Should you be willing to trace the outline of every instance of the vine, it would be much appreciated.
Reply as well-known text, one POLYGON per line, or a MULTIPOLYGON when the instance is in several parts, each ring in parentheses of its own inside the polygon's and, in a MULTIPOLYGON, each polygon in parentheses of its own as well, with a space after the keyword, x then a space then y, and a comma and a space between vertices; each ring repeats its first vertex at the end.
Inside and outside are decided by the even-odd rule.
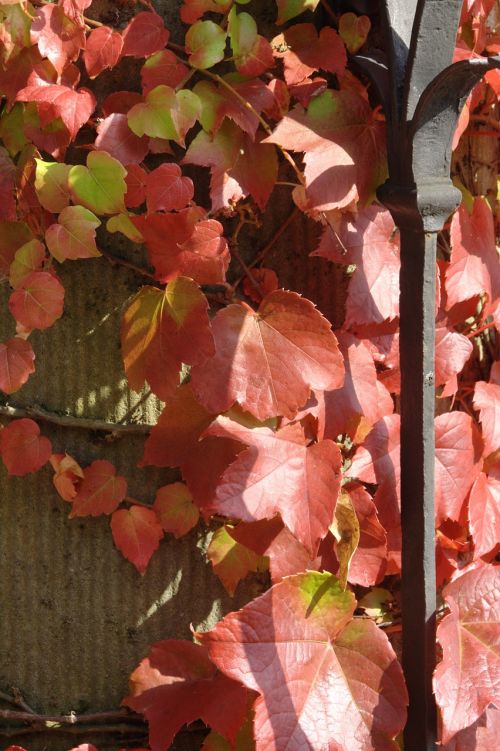
MULTIPOLYGON (((302 749, 352 751, 396 751, 406 716, 406 690, 392 640, 401 629, 397 596, 400 572, 398 363, 399 237, 390 213, 376 201, 376 189, 386 177, 384 118, 369 85, 348 70, 350 55, 377 42, 369 15, 336 14, 324 0, 275 0, 280 30, 271 40, 260 34, 248 0, 184 0, 179 14, 187 27, 184 46, 174 43, 154 4, 144 1, 129 21, 116 27, 90 17, 92 0, 0 1, 0 95, 0 275, 12 289, 8 303, 16 334, 0 345, 1 458, 9 476, 23 476, 51 463, 55 490, 71 507, 69 517, 109 515, 114 544, 142 575, 165 535, 182 536, 202 521, 217 526, 206 555, 230 595, 247 573, 269 571, 271 587, 261 596, 189 641, 168 640, 155 644, 131 676, 125 709, 99 715, 38 715, 19 697, 0 693, 0 717, 18 724, 4 735, 70 725, 109 733, 127 730, 141 743, 141 714, 148 722, 151 751, 167 751, 180 728, 200 719, 210 730, 203 743, 204 751, 302 749), (121 330, 123 366, 131 390, 149 389, 166 405, 156 425, 108 422, 53 413, 38 404, 23 408, 10 400, 36 370, 30 333, 51 328, 64 314, 65 290, 58 273, 62 263, 95 258, 124 266, 145 283, 127 304, 121 330), (344 267, 348 278, 344 323, 337 331, 309 299, 280 287, 280 269, 263 266, 279 238, 301 213, 319 225, 322 237, 310 253, 344 267), (55 452, 37 422, 121 435, 147 434, 140 466, 178 467, 182 480, 158 488, 154 503, 132 498, 112 462, 99 458, 84 468, 69 454, 55 452), (249 257, 238 247, 249 226, 258 225, 277 189, 289 190, 296 206, 265 245, 249 257), (98 98, 92 82, 106 71, 118 69, 126 57, 140 64, 141 91, 114 91, 98 98), (97 228, 122 235, 145 251, 142 266, 98 248, 97 228), (211 206, 204 206, 201 186, 209 176, 211 206), (328 24, 317 29, 313 12, 323 9, 328 24)), ((493 355, 499 324, 500 274, 495 246, 497 209, 493 196, 475 195, 461 182, 463 201, 440 236, 439 287, 436 291, 436 395, 442 405, 436 418, 436 556, 442 600, 438 637, 443 654, 434 677, 444 751, 492 750, 497 717, 498 658, 486 644, 498 641, 498 578, 495 563, 499 549, 500 461, 497 420, 500 372, 493 355)), ((456 60, 499 52, 500 18, 496 0, 465 0, 457 41, 456 60)), ((499 72, 491 71, 469 96, 454 137, 498 134, 499 72)))

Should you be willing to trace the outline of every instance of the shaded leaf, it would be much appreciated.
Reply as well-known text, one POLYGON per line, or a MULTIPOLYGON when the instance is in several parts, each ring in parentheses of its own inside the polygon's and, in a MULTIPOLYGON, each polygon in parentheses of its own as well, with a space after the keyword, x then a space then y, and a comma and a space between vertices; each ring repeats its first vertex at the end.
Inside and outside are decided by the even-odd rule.
POLYGON ((360 525, 353 505, 349 494, 345 491, 341 491, 335 507, 335 515, 332 523, 329 528, 335 539, 336 543, 335 547, 339 565, 337 576, 342 589, 346 589, 349 572, 350 563, 358 547, 360 539, 360 525))
POLYGON ((52 454, 50 461, 51 465, 54 470, 53 483, 59 495, 65 500, 69 502, 73 500, 77 494, 78 485, 84 476, 83 470, 73 457, 67 454, 52 454))
POLYGON ((7 276, 10 271, 10 266, 14 259, 16 251, 34 238, 27 224, 23 222, 4 220, 0 220, 0 273, 7 276))
POLYGON ((34 362, 35 356, 31 344, 27 341, 19 337, 14 337, 0 344, 0 390, 7 394, 15 393, 28 379, 30 375, 35 372, 34 362))
POLYGON ((475 385, 473 402, 475 409, 479 410, 483 438, 485 447, 484 452, 486 456, 500 449, 500 383, 478 381, 475 385))
POLYGON ((347 61, 346 50, 343 42, 335 30, 327 26, 321 29, 319 33, 312 23, 305 23, 292 25, 272 41, 276 56, 283 59, 285 80, 289 87, 300 83, 316 71, 323 70, 339 76, 344 73, 347 61), (279 52, 282 48, 285 52, 279 52))
POLYGON ((350 12, 341 14, 339 21, 339 33, 345 44, 348 50, 351 54, 355 54, 365 43, 371 28, 371 22, 369 17, 365 15, 358 16, 350 12))
POLYGON ((77 59, 81 49, 85 47, 85 32, 83 28, 65 14, 62 8, 53 4, 36 9, 36 14, 31 26, 31 42, 37 45, 42 57, 48 58, 53 65, 58 74, 61 74, 67 63, 77 59))
POLYGON ((239 684, 220 673, 210 661, 205 648, 185 641, 168 640, 151 645, 148 657, 143 660, 130 677, 130 693, 123 703, 135 711, 143 713, 149 724, 149 743, 152 751, 168 751, 175 735, 182 726, 199 718, 231 741, 235 739, 247 713, 249 692, 239 684))
POLYGON ((168 41, 170 35, 168 30, 165 28, 163 20, 157 13, 151 12, 141 12, 131 19, 126 28, 122 31, 123 43, 122 56, 146 57, 162 49, 168 41))
POLYGON ((56 84, 47 84, 43 85, 29 85, 17 92, 16 100, 23 102, 35 102, 43 108, 38 110, 43 124, 47 124, 59 117, 73 140, 80 129, 88 120, 94 111, 96 104, 95 96, 88 89, 82 88, 76 90, 67 86, 56 84))
POLYGON ((482 472, 478 476, 471 488, 469 499, 468 514, 470 530, 474 544, 474 552, 476 558, 495 552, 500 544, 500 467, 496 466, 488 475, 482 472))
POLYGON ((314 11, 319 3, 319 0, 275 0, 278 8, 278 16, 276 21, 278 24, 282 24, 307 10, 314 11))
POLYGON ((176 89, 187 77, 189 73, 189 68, 181 62, 177 56, 170 50, 161 50, 147 58, 141 70, 141 77, 143 93, 146 95, 149 91, 160 85, 164 85, 176 89))
POLYGON ((99 150, 107 152, 113 157, 125 165, 141 163, 149 151, 149 139, 145 136, 141 138, 129 128, 127 114, 113 113, 98 124, 97 131, 97 136, 95 142, 95 147, 99 150))
POLYGON ((21 285, 25 278, 34 271, 38 271, 42 266, 46 256, 45 246, 38 240, 31 240, 17 250, 13 261, 10 267, 9 280, 10 284, 14 289, 21 285))

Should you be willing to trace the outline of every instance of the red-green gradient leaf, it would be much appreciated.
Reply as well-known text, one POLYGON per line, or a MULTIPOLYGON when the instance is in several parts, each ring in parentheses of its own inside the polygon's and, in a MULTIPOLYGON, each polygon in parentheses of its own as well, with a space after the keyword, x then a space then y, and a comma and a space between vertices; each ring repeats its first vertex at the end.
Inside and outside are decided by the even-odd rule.
POLYGON ((367 39, 371 26, 370 18, 365 15, 359 16, 350 12, 341 14, 339 21, 339 33, 350 53, 354 54, 363 46, 367 39))
POLYGON ((500 466, 496 465, 487 476, 482 471, 475 481, 470 492, 468 513, 470 530, 474 544, 475 558, 495 553, 500 545, 500 466))
POLYGON ((125 558, 135 566, 142 576, 145 572, 152 555, 157 548, 164 533, 154 511, 140 506, 133 505, 128 509, 120 509, 112 514, 111 521, 111 528, 114 542, 125 558))
POLYGON ((310 208, 323 211, 345 208, 355 200, 365 205, 373 200, 376 188, 384 181, 386 173, 384 124, 376 119, 367 100, 353 90, 329 90, 312 99, 307 112, 299 105, 282 119, 271 136, 266 138, 265 142, 278 144, 282 147, 297 152, 304 152, 306 188, 310 208))
POLYGON ((59 213, 70 204, 70 196, 68 184, 68 176, 71 166, 55 162, 46 162, 40 159, 35 159, 36 165, 36 172, 35 187, 38 198, 42 206, 48 211, 52 213, 59 213))
POLYGON ((188 533, 198 523, 199 517, 199 510, 193 502, 192 496, 185 484, 180 482, 175 482, 158 489, 153 508, 164 531, 171 533, 178 539, 188 533))
POLYGON ((11 422, 0 431, 0 454, 9 475, 14 476, 23 476, 31 472, 36 472, 48 461, 52 451, 51 442, 45 437, 40 435, 40 427, 31 419, 24 418, 11 422))
POLYGON ((337 446, 329 440, 308 446, 302 426, 298 424, 286 426, 274 434, 269 428, 249 429, 224 417, 220 417, 205 431, 205 435, 217 436, 236 440, 248 446, 224 472, 212 503, 213 510, 230 518, 249 522, 273 517, 276 513, 280 513, 284 522, 297 539, 305 546, 311 556, 316 555, 320 540, 325 536, 331 523, 340 488, 341 455, 337 446))
POLYGON ((84 59, 85 67, 90 78, 94 78, 100 74, 103 70, 113 68, 119 61, 123 45, 123 39, 120 33, 107 26, 101 26, 92 30, 88 37, 84 54, 84 59))
POLYGON ((498 704, 498 686, 500 682, 500 580, 498 566, 486 565, 462 575, 444 589, 443 595, 451 611, 438 626, 437 637, 443 649, 443 659, 436 669, 434 679, 434 690, 443 721, 442 740, 446 743, 454 734, 475 722, 491 703, 498 704))
POLYGON ((154 392, 165 400, 171 397, 179 383, 179 372, 182 364, 202 364, 214 353, 213 340, 207 312, 208 306, 206 299, 192 279, 178 277, 170 282, 164 291, 148 286, 142 288, 125 311, 122 327, 122 353, 126 374, 132 388, 138 392, 147 380, 154 392))
POLYGON ((291 418, 307 400, 311 388, 322 390, 336 388, 342 385, 344 374, 343 362, 331 326, 311 302, 292 292, 278 290, 269 294, 262 302, 257 313, 244 305, 231 305, 219 312, 212 321, 216 350, 215 356, 202 367, 195 367, 192 371, 193 389, 204 406, 213 413, 226 411, 235 401, 261 421, 278 414, 291 418))
POLYGON ((79 487, 78 492, 74 499, 73 506, 70 514, 70 518, 82 516, 97 516, 103 514, 111 514, 123 500, 127 493, 127 481, 122 477, 116 475, 116 470, 113 464, 106 460, 97 460, 84 470, 84 477, 79 487))
POLYGON ((211 67, 223 59, 226 42, 226 32, 218 25, 212 21, 198 21, 189 28, 185 38, 186 46, 186 50, 189 55, 189 61, 192 66, 202 69, 206 69, 211 67))
POLYGON ((194 195, 194 186, 191 179, 182 175, 180 167, 174 163, 167 163, 161 165, 147 175, 146 186, 146 196, 148 212, 180 210, 185 208, 190 202, 194 195))
POLYGON ((63 314, 64 298, 64 288, 60 282, 52 273, 36 271, 28 275, 21 284, 11 295, 9 299, 9 308, 14 318, 27 329, 45 329, 51 326, 63 314))
POLYGON ((4 275, 9 274, 11 264, 14 259, 16 251, 22 246, 34 238, 27 224, 23 222, 4 220, 0 220, 0 273, 4 275))
POLYGON ((31 344, 27 341, 18 337, 14 337, 0 344, 0 390, 7 394, 10 394, 18 390, 28 379, 30 375, 35 371, 34 362, 35 356, 31 344))
POLYGON ((123 703, 135 711, 144 714, 149 724, 149 741, 152 751, 167 751, 171 746, 174 736, 182 726, 199 719, 233 742, 246 716, 250 696, 247 690, 218 671, 209 659, 205 648, 186 641, 169 640, 153 644, 147 657, 139 665, 130 677, 130 694, 123 703))
POLYGON ((225 526, 216 530, 207 549, 207 556, 212 564, 214 572, 221 581, 230 596, 234 596, 238 583, 251 572, 265 570, 268 566, 264 558, 256 554, 251 550, 238 542, 232 537, 225 526))
POLYGON ((165 28, 163 20, 159 15, 153 12, 141 12, 132 19, 122 33, 123 39, 123 47, 122 56, 146 57, 164 48, 170 36, 169 31, 165 28))
POLYGON ((186 79, 189 73, 189 68, 182 63, 172 51, 168 50, 162 50, 147 58, 141 70, 141 77, 143 93, 146 94, 158 85, 165 85, 175 89, 186 79))
POLYGON ((351 592, 343 592, 337 580, 332 575, 309 572, 286 579, 239 611, 228 615, 211 631, 197 636, 207 648, 212 661, 229 676, 262 694, 254 705, 256 751, 275 751, 334 748, 339 751, 394 751, 399 747, 393 739, 403 727, 406 719, 406 693, 401 669, 386 636, 371 622, 351 619, 356 603, 351 592))
POLYGON ((44 245, 38 240, 31 240, 17 250, 13 261, 10 267, 9 280, 11 286, 15 289, 20 286, 26 277, 33 272, 41 269, 46 257, 46 250, 44 245))
POLYGON ((146 94, 145 101, 134 105, 127 114, 129 126, 137 136, 147 135, 153 138, 171 139, 183 146, 186 134, 193 127, 200 115, 201 104, 199 99, 195 93, 187 89, 176 91, 169 86, 159 85, 152 89, 146 94))
POLYGON ((97 227, 101 224, 100 220, 90 211, 82 206, 67 206, 59 215, 58 222, 50 225, 45 234, 45 238, 49 251, 57 261, 62 262, 67 259, 73 260, 101 256, 95 241, 97 227))
POLYGON ((129 127, 128 122, 127 115, 119 113, 112 113, 100 123, 97 128, 97 136, 95 142, 95 147, 99 150, 106 151, 114 158, 126 165, 141 163, 148 153, 149 149, 149 140, 146 136, 142 137, 137 136, 129 127))

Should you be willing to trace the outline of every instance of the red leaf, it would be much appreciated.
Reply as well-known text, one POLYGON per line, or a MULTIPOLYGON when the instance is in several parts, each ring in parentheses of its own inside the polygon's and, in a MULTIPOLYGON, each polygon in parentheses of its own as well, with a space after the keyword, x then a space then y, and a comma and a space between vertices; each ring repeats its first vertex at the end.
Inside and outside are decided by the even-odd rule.
POLYGON ((10 476, 23 476, 31 472, 36 472, 48 461, 52 451, 51 442, 45 437, 40 435, 40 428, 33 420, 25 418, 11 422, 0 431, 0 452, 4 464, 10 476))
POLYGON ((330 226, 326 228, 318 248, 310 255, 323 257, 336 263, 356 266, 349 283, 346 313, 345 327, 378 323, 395 318, 399 315, 399 236, 390 213, 382 207, 374 205, 360 212, 354 219, 348 219, 349 215, 343 215, 340 224, 335 233, 330 226))
POLYGON ((323 390, 339 387, 343 382, 344 370, 336 339, 329 324, 310 302, 295 293, 277 290, 266 297, 261 304, 257 313, 244 305, 231 305, 219 312, 212 321, 216 348, 216 355, 201 368, 195 367, 192 371, 193 390, 206 408, 215 413, 226 411, 235 401, 261 421, 278 414, 291 418, 307 400, 311 388, 323 390), (250 372, 255 376, 248 378, 250 372))
POLYGON ((74 499, 73 506, 70 514, 70 518, 82 516, 97 516, 101 514, 111 514, 125 498, 127 491, 127 481, 122 477, 116 475, 116 470, 113 464, 105 460, 97 460, 84 470, 84 477, 79 486, 78 492, 74 499))
POLYGON ((164 533, 155 513, 153 510, 134 505, 127 509, 120 509, 112 514, 111 521, 111 528, 114 542, 125 558, 131 562, 143 576, 154 551, 159 547, 159 543, 164 533))
POLYGON ((297 539, 305 546, 311 556, 316 555, 320 540, 325 536, 332 521, 340 486, 341 455, 337 446, 330 440, 308 446, 302 427, 298 424, 287 426, 274 433, 268 428, 249 429, 224 417, 219 417, 204 433, 208 435, 230 438, 245 444, 250 447, 239 454, 234 463, 224 472, 212 503, 213 510, 230 518, 251 521, 272 517, 279 512, 284 522, 297 539))
POLYGON ((79 130, 88 120, 94 111, 96 104, 95 96, 87 89, 83 88, 75 90, 66 86, 55 84, 48 84, 44 85, 29 85, 18 92, 15 101, 30 102, 36 102, 45 106, 43 112, 39 109, 43 123, 47 124, 56 117, 60 117, 73 140, 76 136, 79 130))
POLYGON ((77 494, 78 487, 80 482, 84 477, 84 472, 74 458, 67 454, 52 454, 50 461, 51 465, 54 470, 53 482, 56 489, 60 496, 65 500, 69 502, 73 500, 77 494))
POLYGON ((500 295, 500 269, 495 244, 495 234, 493 216, 486 199, 480 197, 475 199, 471 215, 463 203, 452 217, 450 235, 452 250, 450 262, 446 275, 447 309, 458 303, 485 292, 488 296, 490 303, 500 295))
POLYGON ((364 343, 349 334, 339 334, 339 347, 343 356, 346 371, 344 385, 340 389, 324 392, 325 412, 325 420, 324 437, 335 440, 339 434, 347 433, 355 443, 361 442, 374 424, 381 418, 391 414, 394 410, 393 402, 387 389, 378 381, 374 362, 370 352, 364 343))
POLYGON ((245 295, 255 302, 259 304, 265 296, 279 288, 279 284, 277 275, 272 269, 261 267, 251 271, 252 278, 257 282, 258 288, 255 287, 249 277, 245 277, 243 284, 243 290, 245 295))
POLYGON ((139 206, 145 201, 146 195, 147 173, 143 168, 136 164, 130 164, 127 169, 127 175, 125 179, 127 187, 127 191, 125 197, 125 203, 128 208, 133 208, 139 206))
POLYGON ((400 417, 397 413, 382 419, 375 424, 362 445, 357 450, 347 474, 370 484, 377 483, 379 486, 374 498, 380 520, 387 534, 388 568, 387 573, 396 573, 400 570, 401 560, 400 494, 400 417))
POLYGON ((48 58, 53 65, 58 74, 61 74, 67 63, 77 59, 81 49, 86 46, 85 32, 83 28, 64 13, 63 9, 55 5, 47 5, 36 10, 36 15, 31 26, 31 42, 37 44, 42 57, 48 58))
POLYGON ((356 603, 351 592, 343 592, 337 580, 330 575, 310 572, 286 579, 236 613, 228 614, 212 631, 197 634, 217 666, 228 675, 261 694, 255 705, 254 727, 257 751, 284 751, 288 749, 337 749, 341 751, 393 750, 398 748, 393 739, 403 727, 406 717, 406 693, 401 669, 386 637, 372 622, 351 619, 356 603))
POLYGON ((194 186, 191 179, 182 175, 180 167, 175 163, 166 163, 161 165, 147 175, 146 186, 146 196, 148 211, 152 213, 159 210, 168 211, 184 209, 190 202, 194 195, 194 186))
POLYGON ((147 658, 142 661, 130 677, 130 694, 122 703, 136 711, 144 714, 149 724, 149 741, 152 751, 167 751, 171 746, 174 736, 182 726, 200 719, 233 742, 237 733, 244 721, 250 696, 245 688, 220 673, 209 660, 205 648, 185 641, 168 640, 153 644, 147 658))
POLYGON ((68 259, 72 260, 95 257, 100 255, 95 243, 96 229, 102 222, 90 211, 82 206, 76 206, 68 206, 62 210, 58 218, 58 222, 51 224, 46 231, 45 238, 48 247, 53 257, 61 263, 68 259))
POLYGON ((107 26, 101 26, 92 30, 88 37, 84 57, 85 67, 90 78, 92 79, 99 75, 103 70, 113 68, 119 61, 123 46, 123 39, 120 33, 107 26))
POLYGON ((300 83, 316 71, 320 69, 340 76, 344 73, 347 61, 347 57, 344 43, 335 30, 329 27, 322 28, 319 34, 313 24, 309 23, 294 24, 273 40, 273 46, 276 51, 285 48, 285 52, 275 52, 275 56, 283 59, 285 80, 289 87, 300 83))
POLYGON ((468 727, 454 735, 446 745, 442 747, 442 751, 492 751, 497 744, 500 731, 500 711, 491 704, 477 721, 468 727))
POLYGON ((475 559, 490 553, 495 554, 500 544, 500 467, 496 466, 488 475, 480 472, 471 489, 469 499, 469 525, 474 544, 475 559))
POLYGON ((216 284, 225 282, 225 275, 230 259, 229 251, 226 240, 222 236, 223 226, 216 220, 202 220, 204 213, 200 208, 194 206, 175 213, 165 214, 154 214, 132 217, 133 222, 143 236, 158 280, 164 282, 179 276, 189 276, 199 284, 216 284))
POLYGON ((263 140, 268 143, 275 143, 286 149, 304 153, 306 186, 310 208, 320 211, 345 208, 357 200, 364 206, 373 199, 375 190, 385 179, 386 174, 384 125, 375 118, 368 102, 356 92, 351 90, 338 91, 328 90, 312 99, 307 112, 299 105, 282 119, 271 136, 263 140))
POLYGON ((170 35, 168 30, 165 28, 163 20, 158 14, 151 12, 141 12, 132 19, 122 33, 123 39, 123 47, 122 56, 147 57, 165 47, 170 35))
POLYGON ((150 91, 157 86, 162 85, 168 86, 175 89, 186 79, 189 73, 189 68, 182 63, 172 51, 168 50, 161 50, 147 59, 141 70, 141 74, 142 88, 145 95, 150 91))
POLYGON ((482 434, 485 446, 484 454, 486 456, 500 449, 500 384, 494 383, 487 383, 483 381, 478 381, 475 385, 473 404, 475 408, 479 411, 482 430, 482 434))
POLYGON ((113 113, 100 122, 97 128, 97 136, 95 140, 95 145, 96 149, 106 151, 112 156, 126 165, 141 163, 149 151, 149 138, 145 136, 139 137, 130 130, 126 114, 117 113, 113 113))
POLYGON ((437 323, 436 327, 435 350, 435 385, 438 386, 445 384, 452 378, 462 371, 465 364, 470 357, 473 351, 473 346, 471 341, 465 336, 451 329, 446 325, 437 323))
POLYGON ((114 113, 125 114, 135 105, 142 102, 143 100, 140 94, 136 92, 124 91, 116 91, 109 94, 103 102, 101 108, 104 116, 106 117, 114 113))
POLYGON ((180 482, 175 482, 158 489, 153 508, 162 527, 165 531, 173 534, 176 538, 180 538, 189 532, 198 523, 199 517, 199 509, 194 505, 191 494, 186 486, 180 482))
POLYGON ((207 312, 208 304, 205 297, 191 279, 179 277, 170 282, 164 291, 148 286, 142 288, 125 311, 122 326, 122 353, 125 369, 130 385, 135 391, 139 391, 147 380, 156 395, 165 400, 170 398, 179 384, 179 374, 182 364, 202 364, 213 354, 214 346, 207 312))
POLYGON ((352 484, 346 487, 357 517, 360 528, 360 537, 358 546, 354 553, 349 565, 348 579, 350 583, 367 587, 375 585, 383 579, 386 570, 387 550, 387 540, 385 531, 379 521, 375 505, 370 496, 362 486, 352 484))
POLYGON ((9 308, 14 318, 27 329, 45 329, 51 326, 63 314, 64 298, 64 289, 61 283, 51 272, 33 272, 24 279, 20 285, 11 295, 9 299, 9 308))
POLYGON ((14 337, 0 344, 0 390, 7 394, 10 394, 18 390, 28 379, 30 375, 35 371, 34 362, 35 356, 31 344, 27 341, 18 337, 14 337))
POLYGON ((500 680, 500 662, 498 656, 500 645, 500 630, 498 626, 500 620, 499 573, 497 566, 487 565, 475 570, 469 571, 443 589, 443 595, 451 611, 438 626, 437 637, 443 648, 443 659, 436 669, 434 679, 434 690, 443 721, 442 741, 446 743, 454 734, 475 722, 490 704, 498 701, 497 691, 500 680))
POLYGON ((478 476, 481 468, 480 461, 482 454, 482 442, 480 434, 471 417, 463 412, 452 412, 435 417, 435 445, 436 449, 435 472, 435 495, 437 524, 447 518, 455 521, 459 520, 464 502, 473 483, 478 476))

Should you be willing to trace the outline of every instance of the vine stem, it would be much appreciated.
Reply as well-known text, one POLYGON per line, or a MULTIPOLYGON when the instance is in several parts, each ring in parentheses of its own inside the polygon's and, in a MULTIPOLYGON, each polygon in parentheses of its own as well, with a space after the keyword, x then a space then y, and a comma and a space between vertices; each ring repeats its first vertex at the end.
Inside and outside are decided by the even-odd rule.
POLYGON ((32 405, 24 407, 5 405, 0 404, 0 415, 12 419, 31 417, 36 419, 63 427, 71 427, 79 429, 101 431, 118 435, 145 434, 149 433, 153 426, 149 424, 129 424, 111 423, 103 420, 65 415, 61 415, 47 410, 37 405, 32 405))
POLYGON ((30 722, 56 723, 62 725, 76 725, 84 723, 106 723, 112 721, 126 720, 128 722, 139 723, 143 724, 144 721, 140 715, 123 710, 105 711, 106 712, 78 715, 73 712, 61 715, 43 715, 30 711, 4 710, 0 710, 0 718, 17 721, 30 722))
POLYGON ((149 279, 156 281, 154 274, 143 267, 140 266, 126 260, 113 255, 105 251, 100 250, 101 255, 113 265, 117 265, 122 266, 132 271, 137 274, 149 279))
POLYGON ((485 324, 477 329, 467 334, 467 338, 471 339, 479 335, 483 332, 495 326, 495 322, 493 320, 492 322, 485 324))

